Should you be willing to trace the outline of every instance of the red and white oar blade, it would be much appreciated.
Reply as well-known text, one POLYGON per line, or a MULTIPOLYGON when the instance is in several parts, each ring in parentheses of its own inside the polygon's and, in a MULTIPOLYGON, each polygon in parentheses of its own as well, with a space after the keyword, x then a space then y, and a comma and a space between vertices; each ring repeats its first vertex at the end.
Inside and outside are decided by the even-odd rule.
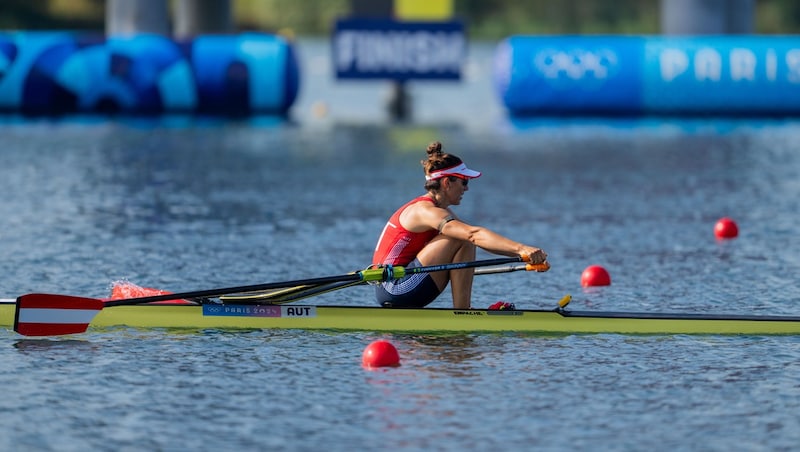
POLYGON ((44 336, 74 334, 85 332, 95 315, 103 309, 104 304, 102 300, 90 298, 61 295, 43 294, 27 294, 17 298, 14 330, 20 334, 27 336, 44 336))

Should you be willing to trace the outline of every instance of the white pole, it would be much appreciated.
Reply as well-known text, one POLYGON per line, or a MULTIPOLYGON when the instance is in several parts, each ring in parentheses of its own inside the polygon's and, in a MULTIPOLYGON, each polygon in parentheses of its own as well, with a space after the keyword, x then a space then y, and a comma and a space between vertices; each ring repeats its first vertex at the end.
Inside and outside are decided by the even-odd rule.
POLYGON ((661 0, 660 13, 661 32, 666 35, 695 35, 718 34, 750 34, 754 32, 755 16, 754 0, 661 0))
POLYGON ((151 33, 169 35, 169 17, 167 0, 107 0, 106 17, 106 36, 125 35, 143 33, 151 33))

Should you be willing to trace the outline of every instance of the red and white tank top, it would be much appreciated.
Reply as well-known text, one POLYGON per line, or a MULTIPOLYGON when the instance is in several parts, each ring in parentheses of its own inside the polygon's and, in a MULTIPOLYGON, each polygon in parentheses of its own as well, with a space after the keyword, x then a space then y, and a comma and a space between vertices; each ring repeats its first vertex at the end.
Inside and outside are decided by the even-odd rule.
POLYGON ((433 202, 432 198, 425 196, 420 196, 410 201, 401 207, 390 217, 383 230, 376 246, 372 263, 378 265, 397 265, 404 266, 410 263, 428 242, 440 233, 435 229, 418 233, 409 231, 401 226, 399 218, 403 211, 409 206, 415 203, 424 201, 433 202))

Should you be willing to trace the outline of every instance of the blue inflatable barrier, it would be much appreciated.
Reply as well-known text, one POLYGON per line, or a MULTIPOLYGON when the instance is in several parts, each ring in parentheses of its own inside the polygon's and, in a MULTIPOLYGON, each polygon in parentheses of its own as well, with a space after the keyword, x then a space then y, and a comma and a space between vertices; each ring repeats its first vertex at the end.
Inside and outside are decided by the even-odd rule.
POLYGON ((681 37, 564 36, 560 37, 516 36, 505 39, 495 53, 494 81, 498 94, 512 116, 524 116, 544 114, 705 114, 728 115, 800 115, 800 37, 778 36, 736 36, 681 37))
POLYGON ((282 37, 268 34, 202 35, 188 41, 178 41, 159 35, 137 35, 126 37, 108 37, 60 32, 20 32, 0 34, 0 110, 28 114, 111 113, 149 114, 172 113, 198 113, 218 115, 286 114, 296 98, 299 87, 299 69, 292 45, 282 37))

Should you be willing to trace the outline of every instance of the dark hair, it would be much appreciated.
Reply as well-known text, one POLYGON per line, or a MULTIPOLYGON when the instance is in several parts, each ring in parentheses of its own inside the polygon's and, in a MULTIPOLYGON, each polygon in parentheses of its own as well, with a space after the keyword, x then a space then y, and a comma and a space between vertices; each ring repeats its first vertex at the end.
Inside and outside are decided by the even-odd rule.
MULTIPOLYGON (((434 141, 427 146, 426 152, 428 156, 427 159, 421 161, 425 175, 429 175, 431 172, 446 168, 449 168, 461 164, 462 160, 455 155, 442 152, 442 143, 438 141, 434 141)), ((433 180, 426 180, 424 187, 427 190, 438 190, 440 187, 440 178, 433 180)))

